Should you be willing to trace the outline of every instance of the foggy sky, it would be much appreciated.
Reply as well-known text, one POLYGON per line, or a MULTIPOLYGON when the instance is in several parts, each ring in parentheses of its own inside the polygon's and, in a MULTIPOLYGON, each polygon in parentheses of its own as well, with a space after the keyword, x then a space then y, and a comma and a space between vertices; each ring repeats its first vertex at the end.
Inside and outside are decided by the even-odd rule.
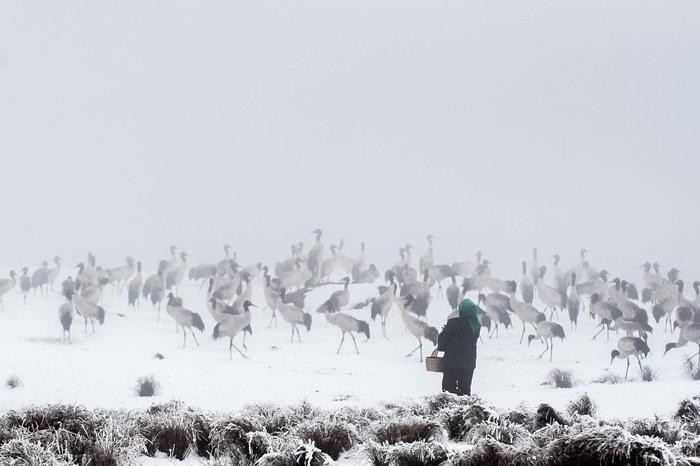
POLYGON ((344 236, 347 254, 356 255, 359 241, 366 240, 371 261, 383 268, 396 262, 398 245, 410 242, 423 251, 427 232, 436 235, 435 255, 438 263, 470 258, 478 248, 495 263, 493 270, 515 271, 534 245, 572 264, 580 247, 590 248, 592 264, 635 275, 645 259, 700 273, 699 159, 700 3, 693 1, 339 1, 49 1, 4 0, 0 5, 0 138, 2 213, 0 264, 34 266, 57 253, 75 262, 93 250, 101 263, 113 265, 129 253, 151 268, 173 242, 191 252, 193 262, 220 258, 224 241, 233 243, 243 264, 286 257, 291 241, 312 242, 311 229, 324 228, 326 245, 344 236))

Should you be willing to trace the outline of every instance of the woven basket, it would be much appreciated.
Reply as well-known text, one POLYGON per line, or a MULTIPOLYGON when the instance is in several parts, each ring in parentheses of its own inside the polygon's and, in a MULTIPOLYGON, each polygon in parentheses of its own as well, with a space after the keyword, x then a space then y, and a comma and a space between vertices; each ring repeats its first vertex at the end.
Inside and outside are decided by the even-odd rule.
POLYGON ((443 373, 443 358, 437 355, 438 351, 436 348, 431 355, 425 358, 426 370, 430 372, 434 372, 443 373))

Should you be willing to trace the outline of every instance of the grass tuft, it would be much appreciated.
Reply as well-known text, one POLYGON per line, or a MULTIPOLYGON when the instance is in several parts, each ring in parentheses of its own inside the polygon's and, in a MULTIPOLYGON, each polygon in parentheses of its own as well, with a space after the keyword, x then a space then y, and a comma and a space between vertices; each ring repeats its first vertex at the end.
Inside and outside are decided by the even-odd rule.
POLYGON ((585 393, 580 396, 574 400, 570 401, 567 407, 567 412, 570 416, 577 415, 583 415, 593 417, 597 414, 597 406, 595 402, 591 399, 587 393, 585 393))
POLYGON ((409 416, 400 418, 383 421, 379 421, 370 426, 370 432, 374 439, 380 443, 396 444, 400 442, 407 443, 422 441, 440 440, 442 436, 441 426, 436 422, 420 416, 409 416))
POLYGON ((554 368, 549 373, 545 379, 543 385, 550 385, 556 388, 571 388, 575 385, 575 381, 573 377, 572 372, 564 369, 554 368))
POLYGON ((145 376, 139 378, 136 383, 135 390, 136 394, 140 397, 151 397, 156 395, 159 391, 160 387, 158 383, 153 376, 145 376))

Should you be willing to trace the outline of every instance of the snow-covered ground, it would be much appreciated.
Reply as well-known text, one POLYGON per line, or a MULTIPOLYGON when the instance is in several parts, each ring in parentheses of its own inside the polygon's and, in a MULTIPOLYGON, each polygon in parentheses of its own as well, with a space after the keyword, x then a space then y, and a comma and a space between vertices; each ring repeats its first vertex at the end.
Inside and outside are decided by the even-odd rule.
MULTIPOLYGON (((200 313, 207 327, 196 348, 190 339, 183 350, 182 337, 163 308, 159 321, 147 302, 134 312, 127 307, 126 298, 108 287, 103 298, 107 321, 94 333, 84 333, 82 320, 74 321, 72 345, 62 345, 57 310, 62 298, 57 292, 48 297, 30 295, 26 307, 17 289, 5 296, 5 310, 0 313, 0 382, 0 412, 38 403, 74 402, 90 407, 138 408, 177 398, 189 405, 217 411, 237 409, 255 402, 295 403, 302 399, 329 408, 345 405, 369 406, 384 402, 399 401, 439 392, 440 374, 426 372, 417 355, 406 359, 406 355, 417 343, 404 329, 399 312, 393 309, 388 320, 387 337, 382 339, 380 321, 370 322, 372 339, 358 338, 359 356, 353 351, 352 340, 347 339, 340 355, 335 355, 341 333, 314 310, 339 286, 327 285, 311 292, 307 297, 307 309, 314 318, 310 333, 302 330, 302 343, 290 343, 290 326, 280 319, 277 328, 268 328, 271 312, 263 309, 262 283, 258 282, 252 300, 260 306, 252 311, 253 336, 247 339, 249 361, 236 354, 230 361, 227 340, 212 341, 213 321, 205 307, 205 292, 193 283, 184 283, 181 292, 187 307, 200 313), (161 384, 160 394, 154 398, 139 398, 132 390, 138 377, 152 374, 161 384), (4 386, 4 380, 13 374, 20 378, 22 385, 12 391, 4 386), (165 360, 154 359, 155 353, 163 353, 165 360)), ((479 346, 479 357, 472 390, 497 407, 508 408, 522 403, 531 407, 545 401, 560 409, 579 393, 588 392, 599 405, 601 417, 611 418, 668 415, 682 397, 698 394, 698 385, 684 376, 683 359, 697 350, 694 344, 662 356, 665 343, 677 339, 658 326, 648 340, 652 351, 645 363, 658 371, 658 381, 641 383, 637 366, 630 367, 631 382, 614 385, 591 383, 608 370, 624 375, 625 361, 616 360, 610 369, 610 352, 615 346, 616 337, 607 343, 603 334, 592 342, 595 324, 585 313, 580 316, 579 330, 573 333, 566 322, 567 340, 555 343, 554 362, 535 358, 545 348, 538 342, 519 344, 520 322, 514 317, 515 328, 501 330, 499 338, 485 338, 479 346), (541 384, 553 367, 571 369, 579 384, 573 389, 556 389, 541 384)), ((429 311, 429 322, 440 328, 449 312, 446 300, 434 298, 429 311)), ((372 285, 351 285, 351 303, 359 302, 377 292, 372 285)), ((347 311, 359 318, 369 320, 369 308, 359 311, 347 311)))

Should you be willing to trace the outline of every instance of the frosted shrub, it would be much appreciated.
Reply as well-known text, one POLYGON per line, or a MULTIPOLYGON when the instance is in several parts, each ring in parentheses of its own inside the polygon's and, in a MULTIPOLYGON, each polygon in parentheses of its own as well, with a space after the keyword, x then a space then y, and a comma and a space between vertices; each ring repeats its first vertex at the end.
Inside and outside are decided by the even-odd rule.
POLYGON ((474 405, 470 406, 457 406, 444 409, 439 413, 438 418, 447 432, 448 438, 452 440, 460 441, 464 439, 473 426, 486 421, 491 417, 490 413, 486 411, 479 405, 474 405))
POLYGON ((369 430, 371 434, 378 442, 383 443, 395 444, 401 442, 407 443, 421 441, 440 440, 442 437, 441 429, 439 424, 426 418, 417 416, 411 416, 385 421, 379 421, 371 425, 369 430))
POLYGON ((327 419, 323 420, 316 420, 305 422, 300 425, 291 433, 304 443, 313 443, 315 446, 334 460, 337 460, 343 452, 350 450, 355 444, 359 442, 359 435, 355 427, 349 423, 327 419))
POLYGON ((135 391, 138 396, 143 397, 151 397, 156 395, 159 391, 159 384, 152 375, 138 378, 135 388, 135 391))
POLYGON ((544 382, 545 385, 550 385, 556 388, 572 388, 575 384, 575 382, 571 371, 563 369, 555 368, 550 371, 546 378, 544 382))
POLYGON ((586 392, 579 397, 573 400, 569 403, 567 407, 567 411, 569 415, 575 415, 573 414, 595 417, 597 410, 597 406, 586 392))

